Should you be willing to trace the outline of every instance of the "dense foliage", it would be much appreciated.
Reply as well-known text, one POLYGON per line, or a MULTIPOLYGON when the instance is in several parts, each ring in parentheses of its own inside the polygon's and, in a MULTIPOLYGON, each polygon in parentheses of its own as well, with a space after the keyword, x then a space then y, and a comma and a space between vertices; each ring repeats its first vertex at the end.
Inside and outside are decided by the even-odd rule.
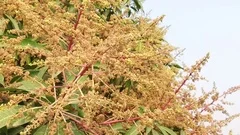
POLYGON ((202 96, 194 96, 194 82, 203 78, 198 74, 209 58, 208 54, 189 68, 179 66, 175 60, 177 49, 163 39, 167 28, 157 25, 163 20, 163 16, 153 20, 137 15, 142 9, 141 1, 135 0, 13 0, 0 0, 0 6, 0 134, 13 135, 17 134, 52 135, 72 134, 76 135, 93 134, 97 135, 110 134, 121 134, 132 135, 143 134, 150 135, 221 134, 221 128, 240 114, 230 116, 222 105, 231 104, 223 100, 226 96, 238 90, 240 87, 234 87, 221 94, 214 88, 209 92, 203 92, 202 96), (214 120, 213 115, 217 110, 229 116, 224 120, 214 120))

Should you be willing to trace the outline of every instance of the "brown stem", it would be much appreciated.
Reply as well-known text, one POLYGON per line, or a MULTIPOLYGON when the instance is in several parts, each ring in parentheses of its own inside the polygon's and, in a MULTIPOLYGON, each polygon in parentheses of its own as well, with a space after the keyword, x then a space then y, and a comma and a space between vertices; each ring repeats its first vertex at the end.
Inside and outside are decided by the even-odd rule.
POLYGON ((212 100, 212 102, 204 106, 200 112, 201 113, 206 110, 209 106, 213 105, 216 100, 212 100))
POLYGON ((76 22, 74 25, 74 30, 76 30, 80 20, 83 10, 81 9, 79 9, 79 11, 76 22))
POLYGON ((74 43, 73 41, 73 37, 69 37, 68 41, 69 39, 68 47, 68 51, 71 51, 72 48, 74 43))
MULTIPOLYGON (((206 59, 203 60, 195 66, 191 72, 187 75, 180 85, 175 91, 175 93, 174 91, 175 95, 177 94, 186 83, 192 75, 196 69, 197 68, 201 66, 199 65, 202 65, 205 60, 206 59)), ((172 96, 171 99, 170 97, 166 104, 163 105, 161 109, 164 110, 165 110, 173 98, 172 96)))
POLYGON ((98 133, 93 130, 82 122, 81 122, 78 120, 77 120, 71 116, 65 114, 63 115, 69 118, 75 122, 79 127, 84 129, 90 132, 95 135, 98 135, 98 133))
MULTIPOLYGON (((79 10, 76 21, 74 25, 74 30, 76 30, 80 20, 83 10, 81 9, 79 9, 79 10)), ((68 47, 68 51, 71 51, 74 44, 74 40, 73 42, 74 39, 71 35, 68 40, 69 40, 68 47)))
POLYGON ((192 109, 192 104, 187 104, 189 105, 185 105, 184 108, 186 108, 188 110, 192 109))
POLYGON ((73 81, 74 84, 80 77, 84 75, 84 74, 91 66, 91 64, 86 64, 78 74, 73 81))
MULTIPOLYGON (((174 93, 177 94, 187 81, 193 73, 194 71, 193 69, 185 78, 181 84, 175 91, 174 93)), ((169 104, 173 98, 172 97, 170 98, 169 99, 165 105, 164 103, 164 107, 163 105, 162 110, 165 110, 166 108, 169 104)))
POLYGON ((216 101, 219 101, 217 100, 225 96, 226 96, 227 93, 225 91, 223 94, 217 97, 217 99, 213 100, 212 101, 212 102, 204 106, 200 112, 201 113, 206 110, 209 106, 213 105, 216 101))
POLYGON ((123 120, 114 120, 110 121, 108 120, 99 124, 103 125, 109 125, 121 122, 130 122, 142 119, 139 117, 134 117, 136 118, 131 118, 123 120))
POLYGON ((67 83, 67 79, 65 71, 65 69, 63 69, 62 74, 63 75, 64 83, 67 83))

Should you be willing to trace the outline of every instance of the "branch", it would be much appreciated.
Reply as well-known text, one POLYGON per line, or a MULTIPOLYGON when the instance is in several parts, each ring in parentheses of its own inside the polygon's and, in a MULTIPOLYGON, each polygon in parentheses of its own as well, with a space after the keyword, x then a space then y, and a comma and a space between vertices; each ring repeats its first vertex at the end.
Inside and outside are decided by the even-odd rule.
POLYGON ((81 122, 78 120, 74 118, 73 117, 66 114, 62 114, 65 116, 69 118, 75 122, 79 127, 85 129, 85 130, 90 132, 94 135, 98 135, 98 133, 93 130, 82 122, 81 122))
POLYGON ((91 64, 85 64, 85 65, 75 78, 73 81, 73 83, 76 83, 80 77, 82 77, 87 70, 91 67, 91 64))
POLYGON ((74 25, 74 30, 76 30, 80 20, 83 10, 81 9, 79 9, 79 11, 76 22, 74 25))
POLYGON ((104 125, 109 125, 121 122, 130 122, 142 119, 139 117, 134 117, 136 118, 131 118, 123 120, 114 120, 110 121, 108 120, 101 123, 99 124, 104 125))
MULTIPOLYGON (((200 61, 202 62, 200 62, 194 67, 193 68, 191 71, 185 78, 180 85, 175 91, 174 94, 175 92, 175 96, 177 94, 186 83, 192 75, 196 69, 202 65, 205 61, 207 58, 205 58, 200 61)), ((170 97, 166 104, 163 105, 162 110, 165 110, 166 108, 169 104, 173 98, 172 96, 171 99, 170 97)))
MULTIPOLYGON (((74 30, 76 30, 80 20, 83 10, 81 9, 80 8, 77 16, 77 19, 74 25, 74 30)), ((70 37, 69 37, 68 41, 69 39, 68 47, 68 51, 71 51, 74 44, 74 40, 73 42, 74 38, 72 36, 70 37)))

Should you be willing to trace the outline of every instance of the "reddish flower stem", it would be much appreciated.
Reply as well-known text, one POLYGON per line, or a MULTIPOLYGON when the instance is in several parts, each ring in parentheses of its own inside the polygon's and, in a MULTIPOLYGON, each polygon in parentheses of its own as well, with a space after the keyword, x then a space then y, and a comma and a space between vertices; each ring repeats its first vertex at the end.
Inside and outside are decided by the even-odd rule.
MULTIPOLYGON (((194 69, 193 71, 191 71, 188 75, 183 81, 180 86, 176 89, 174 93, 175 93, 175 96, 177 94, 187 81, 193 73, 194 69)), ((166 104, 163 105, 165 106, 162 106, 162 110, 165 110, 166 108, 169 104, 173 98, 172 96, 171 99, 170 97, 166 104)))
POLYGON ((229 93, 225 92, 221 95, 219 96, 218 97, 216 100, 212 100, 212 102, 204 106, 202 110, 199 112, 201 113, 206 110, 209 106, 213 105, 216 101, 219 101, 217 100, 227 95, 229 93))
POLYGON ((175 90, 175 94, 177 94, 184 85, 192 75, 193 73, 193 71, 189 73, 189 74, 184 80, 179 87, 175 90))
POLYGON ((80 20, 83 10, 81 9, 79 9, 79 11, 76 22, 74 25, 74 30, 76 30, 80 20))
MULTIPOLYGON (((79 9, 79 10, 76 21, 74 25, 74 30, 76 30, 80 20, 83 10, 81 9, 79 9)), ((69 40, 68 47, 68 51, 71 51, 74 44, 74 40, 73 42, 74 39, 71 35, 68 40, 69 40)))
POLYGON ((78 120, 70 116, 65 114, 65 116, 69 118, 75 122, 78 127, 78 128, 82 129, 81 128, 85 129, 85 130, 90 132, 94 135, 100 135, 98 133, 86 125, 82 122, 81 122, 78 120))
MULTIPOLYGON (((186 83, 192 75, 196 69, 197 68, 201 66, 199 65, 202 65, 205 60, 206 59, 203 60, 199 63, 197 64, 195 68, 193 68, 193 70, 188 74, 180 85, 175 91, 174 94, 175 92, 175 96, 177 94, 186 83)), ((165 103, 167 104, 165 104, 160 108, 163 110, 165 110, 168 106, 171 101, 172 101, 173 97, 169 98, 169 100, 165 103)))
POLYGON ((124 120, 114 120, 110 121, 108 120, 99 124, 103 125, 109 125, 121 122, 130 122, 142 119, 139 117, 134 117, 136 118, 131 118, 124 120))
POLYGON ((86 64, 78 74, 73 81, 74 82, 76 82, 79 78, 85 74, 86 71, 87 73, 87 71, 91 66, 91 64, 86 64))
POLYGON ((190 110, 192 108, 192 104, 187 104, 189 105, 185 105, 184 108, 187 108, 185 109, 190 110))
POLYGON ((72 48, 74 43, 73 41, 73 37, 69 37, 68 41, 69 39, 68 47, 68 51, 71 51, 72 48))
POLYGON ((212 102, 204 106, 202 110, 199 112, 202 113, 204 111, 210 106, 214 104, 216 100, 212 100, 212 102))
POLYGON ((94 135, 100 135, 98 133, 91 129, 86 125, 82 123, 80 123, 80 122, 73 119, 74 122, 79 126, 90 132, 94 135))

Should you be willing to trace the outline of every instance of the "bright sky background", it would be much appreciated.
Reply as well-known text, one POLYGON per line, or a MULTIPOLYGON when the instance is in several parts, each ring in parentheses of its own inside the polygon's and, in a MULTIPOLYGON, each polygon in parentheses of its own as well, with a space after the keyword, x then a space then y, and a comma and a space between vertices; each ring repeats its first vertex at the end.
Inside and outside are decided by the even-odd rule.
MULTIPOLYGON (((145 0, 143 5, 146 13, 149 13, 150 18, 155 18, 164 14, 166 16, 162 24, 166 26, 170 25, 166 38, 169 43, 173 45, 184 49, 185 47, 184 55, 179 58, 188 65, 194 64, 195 61, 203 57, 209 51, 211 57, 208 63, 203 69, 202 74, 210 81, 202 86, 200 87, 210 88, 214 82, 215 82, 220 92, 222 92, 233 86, 240 85, 240 45, 240 0, 201 0, 197 1, 191 0, 145 0)), ((228 101, 234 102, 236 104, 227 108, 233 114, 240 112, 240 91, 228 97, 228 101)), ((229 130, 233 129, 234 135, 240 135, 240 117, 231 123, 228 127, 224 128, 224 135, 227 135, 229 130)))

